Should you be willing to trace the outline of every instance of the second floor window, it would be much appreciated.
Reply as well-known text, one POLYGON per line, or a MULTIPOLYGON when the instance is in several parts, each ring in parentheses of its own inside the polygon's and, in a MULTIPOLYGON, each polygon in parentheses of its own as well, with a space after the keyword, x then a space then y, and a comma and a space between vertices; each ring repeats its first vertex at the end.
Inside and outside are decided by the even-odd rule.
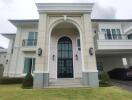
POLYGON ((29 46, 36 45, 37 37, 38 33, 36 32, 29 32, 28 36, 27 45, 29 46))
POLYGON ((121 34, 120 29, 101 29, 101 31, 104 35, 106 40, 118 40, 122 39, 122 38, 121 34))

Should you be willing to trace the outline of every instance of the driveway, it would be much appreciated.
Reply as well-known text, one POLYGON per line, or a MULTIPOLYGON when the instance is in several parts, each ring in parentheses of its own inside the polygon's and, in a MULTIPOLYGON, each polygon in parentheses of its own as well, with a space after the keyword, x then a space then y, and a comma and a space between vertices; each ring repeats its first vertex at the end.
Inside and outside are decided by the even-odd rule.
POLYGON ((114 85, 121 88, 126 90, 132 92, 132 81, 126 81, 114 80, 112 78, 112 81, 113 85, 114 85))

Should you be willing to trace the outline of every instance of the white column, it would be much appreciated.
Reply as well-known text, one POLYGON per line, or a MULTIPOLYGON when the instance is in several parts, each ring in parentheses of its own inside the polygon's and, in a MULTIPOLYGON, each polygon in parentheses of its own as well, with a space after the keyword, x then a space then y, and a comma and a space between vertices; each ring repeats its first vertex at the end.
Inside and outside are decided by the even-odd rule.
POLYGON ((13 47, 14 39, 10 39, 9 42, 9 46, 8 46, 6 58, 4 70, 4 76, 9 76, 10 64, 11 63, 12 51, 13 47), (7 62, 7 60, 8 60, 8 61, 7 62))
POLYGON ((49 36, 46 32, 47 28, 47 14, 43 13, 40 13, 39 18, 39 24, 38 37, 37 44, 37 48, 36 52, 37 52, 39 47, 40 48, 42 49, 42 55, 40 56, 39 57, 37 53, 36 62, 35 74, 34 79, 34 87, 37 88, 47 87, 48 85, 48 79, 49 75, 47 74, 49 74, 48 65, 48 50, 49 40, 49 36))
POLYGON ((10 69, 9 67, 10 71, 9 69, 10 76, 14 76, 12 77, 17 76, 17 70, 19 66, 16 65, 19 65, 18 62, 19 57, 18 59, 21 45, 21 40, 22 42, 21 37, 21 27, 17 27, 17 30, 15 40, 13 52, 12 59, 11 58, 10 69))
POLYGON ((82 49, 83 50, 82 52, 83 62, 82 60, 83 64, 83 67, 82 65, 83 69, 83 73, 84 85, 94 86, 98 86, 98 76, 96 64, 95 53, 95 51, 93 55, 90 55, 89 53, 89 49, 92 48, 94 49, 94 43, 92 30, 91 23, 91 15, 89 14, 85 14, 83 15, 84 21, 84 33, 82 33, 82 46, 83 44, 82 49))

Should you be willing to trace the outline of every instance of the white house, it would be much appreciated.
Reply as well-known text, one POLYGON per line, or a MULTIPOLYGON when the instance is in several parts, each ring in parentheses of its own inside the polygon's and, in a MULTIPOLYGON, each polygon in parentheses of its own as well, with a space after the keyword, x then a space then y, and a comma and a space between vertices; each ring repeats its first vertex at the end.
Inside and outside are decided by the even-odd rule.
POLYGON ((7 50, 2 47, 0 47, 0 77, 2 77, 3 76, 4 68, 6 61, 7 50))
POLYGON ((17 29, 16 36, 14 33, 13 35, 5 34, 3 35, 10 39, 10 42, 8 52, 7 61, 4 71, 4 76, 17 77, 23 77, 26 73, 31 72, 34 76, 34 88, 41 88, 50 86, 55 85, 70 85, 96 87, 99 85, 98 76, 98 72, 97 68, 102 70, 109 71, 117 67, 128 67, 132 65, 132 20, 128 20, 102 19, 91 19, 91 15, 93 4, 91 3, 46 3, 36 3, 39 14, 39 19, 21 20, 9 20, 17 29))

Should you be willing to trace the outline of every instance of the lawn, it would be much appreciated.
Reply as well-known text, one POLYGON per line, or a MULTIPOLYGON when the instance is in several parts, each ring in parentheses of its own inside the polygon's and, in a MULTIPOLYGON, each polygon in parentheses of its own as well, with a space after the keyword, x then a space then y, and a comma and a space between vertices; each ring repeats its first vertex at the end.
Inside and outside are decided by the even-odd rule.
POLYGON ((132 93, 128 92, 117 87, 110 87, 88 88, 74 88, 58 89, 21 89, 20 85, 0 85, 0 100, 132 100, 132 93))

